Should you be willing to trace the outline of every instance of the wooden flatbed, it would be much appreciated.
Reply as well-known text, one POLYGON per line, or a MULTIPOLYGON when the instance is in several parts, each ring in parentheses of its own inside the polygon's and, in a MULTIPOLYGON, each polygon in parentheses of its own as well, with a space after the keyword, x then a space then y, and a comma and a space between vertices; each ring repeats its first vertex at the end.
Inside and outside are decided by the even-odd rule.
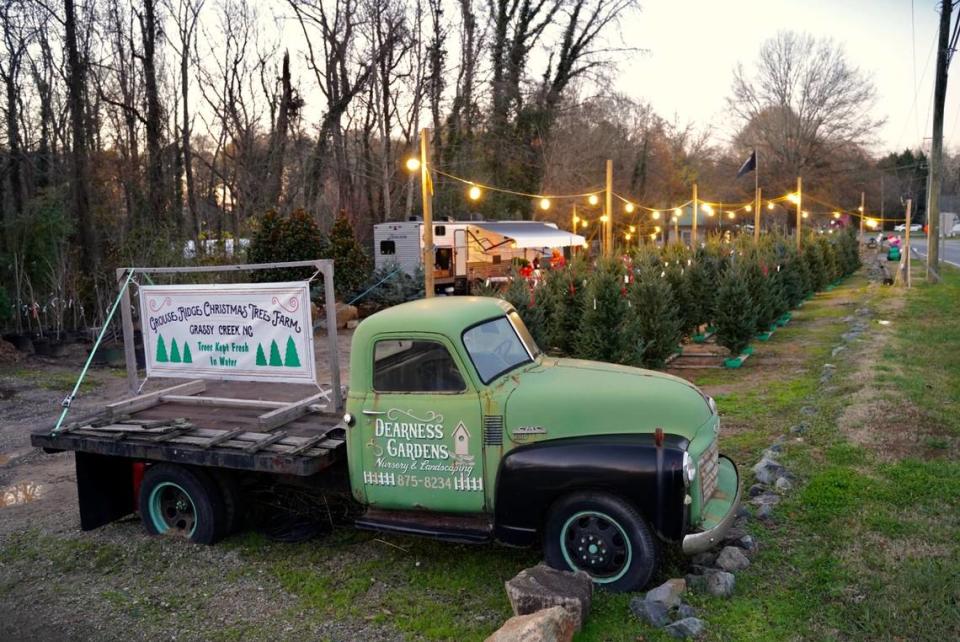
POLYGON ((135 459, 298 476, 309 476, 319 473, 345 456, 345 427, 333 406, 330 386, 320 386, 236 382, 211 382, 197 380, 110 403, 97 412, 65 426, 56 434, 49 428, 32 432, 31 444, 51 451, 72 451, 135 459))

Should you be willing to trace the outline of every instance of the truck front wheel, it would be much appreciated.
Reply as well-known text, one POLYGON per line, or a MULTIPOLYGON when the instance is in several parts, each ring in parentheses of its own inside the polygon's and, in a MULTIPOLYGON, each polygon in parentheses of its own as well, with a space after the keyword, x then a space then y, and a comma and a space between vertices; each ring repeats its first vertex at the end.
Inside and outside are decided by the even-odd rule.
POLYGON ((155 535, 172 535, 184 537, 195 543, 213 544, 223 532, 226 518, 224 503, 218 484, 202 471, 171 464, 159 464, 148 467, 140 488, 139 503, 141 519, 148 533, 155 535))
POLYGON ((600 493, 587 492, 570 495, 558 501, 550 511, 544 533, 544 551, 547 564, 560 570, 582 570, 589 574, 595 583, 614 592, 639 590, 649 582, 658 564, 658 553, 655 541, 644 520, 632 505, 616 497, 600 493))

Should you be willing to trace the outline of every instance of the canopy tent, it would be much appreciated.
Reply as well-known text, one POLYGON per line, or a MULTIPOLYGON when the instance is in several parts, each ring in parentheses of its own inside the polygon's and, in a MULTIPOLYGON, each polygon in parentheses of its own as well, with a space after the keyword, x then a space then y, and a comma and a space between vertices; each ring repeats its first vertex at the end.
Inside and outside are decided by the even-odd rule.
POLYGON ((481 222, 471 223, 472 226, 503 237, 509 239, 515 243, 517 248, 555 248, 584 245, 585 241, 584 237, 573 233, 561 230, 551 224, 532 221, 500 221, 496 222, 481 222))

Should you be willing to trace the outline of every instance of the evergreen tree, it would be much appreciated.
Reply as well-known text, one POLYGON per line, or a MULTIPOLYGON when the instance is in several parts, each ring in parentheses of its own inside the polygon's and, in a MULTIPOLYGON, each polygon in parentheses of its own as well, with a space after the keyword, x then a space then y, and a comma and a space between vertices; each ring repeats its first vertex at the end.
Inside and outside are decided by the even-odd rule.
POLYGON ((158 363, 164 363, 168 362, 168 356, 166 347, 164 339, 162 335, 159 334, 157 344, 155 361, 158 363))
POLYGON ((290 335, 286 344, 284 364, 287 367, 299 368, 301 364, 297 351, 295 342, 290 335))
POLYGON ((335 287, 337 296, 343 298, 359 294, 369 278, 371 269, 371 262, 365 250, 356 240, 353 228, 346 214, 342 212, 337 218, 330 230, 326 256, 335 262, 335 287))
POLYGON ((701 326, 712 321, 715 306, 716 288, 716 265, 713 258, 701 253, 693 262, 689 269, 690 274, 688 280, 691 297, 691 306, 690 319, 694 332, 701 326))
POLYGON ((255 362, 257 366, 266 366, 267 362, 262 345, 263 344, 258 343, 255 362))
POLYGON ((508 286, 502 297, 511 304, 516 310, 538 345, 546 345, 543 310, 537 301, 537 294, 534 290, 532 284, 514 269, 508 286))
POLYGON ((585 280, 587 267, 584 260, 578 256, 565 267, 550 271, 547 278, 546 296, 543 303, 549 307, 549 312, 545 312, 545 327, 547 331, 549 345, 565 355, 575 354, 577 337, 583 313, 586 289, 585 280))
POLYGON ((734 265, 727 268, 720 282, 717 300, 717 317, 715 321, 717 332, 717 343, 729 349, 732 355, 739 355, 749 344, 755 333, 756 325, 756 315, 753 301, 748 286, 748 280, 743 267, 739 265, 734 265))
POLYGON ((665 278, 671 289, 680 329, 681 335, 688 335, 692 333, 696 324, 696 320, 699 315, 696 309, 696 304, 689 276, 690 272, 685 260, 673 259, 662 270, 665 274, 665 278))
POLYGON ((192 354, 188 342, 185 342, 183 347, 182 362, 186 364, 192 364, 192 354))
POLYGON ((575 344, 578 357, 582 358, 616 363, 623 360, 627 352, 624 335, 622 331, 627 311, 627 301, 623 294, 623 268, 619 261, 612 259, 601 259, 596 268, 589 278, 584 297, 584 310, 575 344))
MULTIPOLYGON (((256 224, 247 253, 250 263, 262 263, 317 259, 325 255, 326 242, 312 216, 301 208, 291 213, 288 217, 284 217, 272 210, 260 217, 256 224)), ((314 272, 310 267, 278 270, 262 270, 251 273, 251 279, 262 282, 299 280, 307 278, 314 272)), ((339 280, 339 268, 335 279, 339 280)))
POLYGON ((171 363, 181 363, 181 357, 177 342, 175 338, 171 341, 170 360, 171 363))
POLYGON ((754 250, 741 257, 737 257, 740 261, 742 273, 746 280, 746 284, 752 301, 755 321, 755 331, 759 333, 768 331, 776 318, 774 296, 769 277, 769 267, 762 261, 762 257, 754 250))
POLYGON ((282 366, 283 364, 280 355, 279 349, 277 344, 275 340, 271 340, 269 366, 282 366))
POLYGON ((802 254, 810 276, 810 292, 816 292, 820 291, 828 284, 828 276, 823 255, 821 251, 820 244, 816 242, 812 234, 807 236, 803 245, 802 254))
POLYGON ((653 368, 661 368, 669 356, 677 350, 681 337, 681 325, 672 289, 660 270, 649 266, 644 266, 638 272, 633 282, 628 289, 629 308, 624 330, 626 349, 625 359, 627 363, 653 368))

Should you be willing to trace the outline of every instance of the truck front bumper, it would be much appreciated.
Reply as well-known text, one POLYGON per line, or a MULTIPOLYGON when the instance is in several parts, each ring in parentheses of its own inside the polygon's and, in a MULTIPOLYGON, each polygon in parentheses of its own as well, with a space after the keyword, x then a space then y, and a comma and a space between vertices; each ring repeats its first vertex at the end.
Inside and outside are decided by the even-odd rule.
POLYGON ((733 461, 724 455, 720 455, 717 488, 703 510, 705 530, 685 535, 682 542, 683 554, 693 555, 710 549, 721 541, 734 522, 741 498, 741 487, 738 470, 733 461))

